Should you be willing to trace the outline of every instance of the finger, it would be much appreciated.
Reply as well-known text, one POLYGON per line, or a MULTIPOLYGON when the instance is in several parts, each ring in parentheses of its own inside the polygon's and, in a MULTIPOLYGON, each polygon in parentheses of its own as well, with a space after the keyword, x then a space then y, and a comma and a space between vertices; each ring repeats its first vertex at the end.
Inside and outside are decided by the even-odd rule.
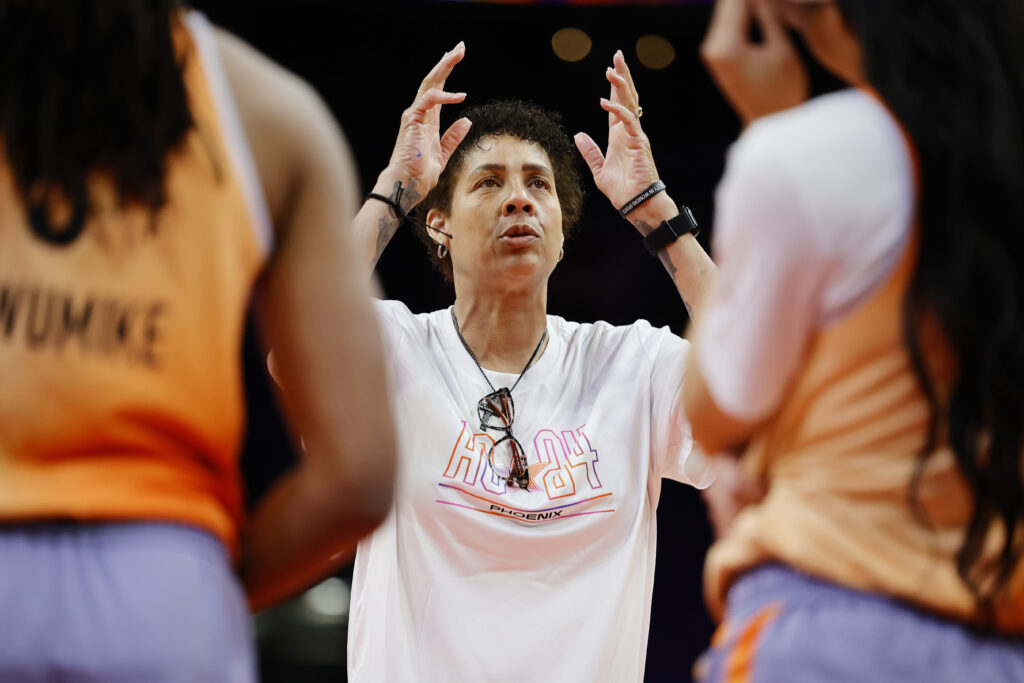
POLYGON ((759 502, 764 498, 766 491, 764 484, 760 480, 741 473, 739 480, 737 483, 736 498, 744 504, 755 503, 759 502))
MULTIPOLYGON (((609 99, 613 102, 619 103, 636 112, 636 104, 629 101, 628 94, 628 88, 625 84, 624 79, 615 71, 613 67, 608 67, 605 72, 606 78, 611 85, 611 87, 609 99)), ((615 114, 609 113, 608 124, 610 128, 617 120, 615 114)))
POLYGON ((792 42, 786 29, 773 3, 766 0, 756 0, 755 9, 755 20, 759 27, 765 44, 769 46, 790 46, 792 42))
POLYGON ((726 497, 718 495, 713 489, 715 485, 701 491, 701 495, 705 503, 707 515, 713 529, 716 538, 720 538, 725 535, 735 514, 735 508, 726 497))
POLYGON ((415 120, 421 120, 431 109, 440 105, 462 102, 466 97, 466 93, 452 93, 436 89, 430 89, 418 97, 408 111, 412 114, 415 120))
POLYGON ((431 88, 443 88, 443 84, 450 75, 455 65, 461 61, 465 55, 465 44, 461 40, 453 49, 445 53, 440 60, 433 68, 424 79, 420 87, 420 93, 431 88))
POLYGON ((622 105, 603 98, 601 98, 601 105, 604 109, 614 116, 617 121, 622 123, 629 134, 637 136, 642 135, 642 129, 636 116, 635 113, 622 105))
POLYGON ((746 0, 716 0, 708 30, 699 52, 706 63, 711 63, 733 59, 740 50, 746 45, 750 18, 746 0))
POLYGON ((442 155, 442 164, 446 166, 452 154, 468 133, 473 123, 468 118, 464 117, 454 122, 447 130, 441 138, 440 144, 442 155))
POLYGON ((635 104, 639 104, 638 94, 630 70, 621 49, 616 51, 613 61, 616 67, 616 71, 625 81, 635 104))
POLYGON ((574 141, 584 160, 588 167, 596 178, 603 168, 604 162, 604 156, 599 147, 591 137, 587 133, 579 132, 574 137, 574 141))
POLYGON ((417 97, 430 89, 435 88, 439 89, 443 88, 445 82, 451 73, 455 65, 461 61, 465 54, 465 44, 461 40, 453 49, 445 53, 437 64, 432 69, 422 81, 417 92, 417 97))
POLYGON ((619 103, 631 110, 635 112, 638 106, 638 102, 633 91, 630 87, 626 79, 611 68, 606 69, 606 77, 612 86, 612 94, 611 101, 619 103))
POLYGON ((710 21, 708 35, 725 36, 738 36, 743 35, 749 22, 749 15, 748 0, 716 0, 710 21))
POLYGON ((715 531, 718 537, 722 537, 728 534, 728 532, 739 511, 738 507, 727 502, 718 506, 715 511, 714 518, 714 523, 715 531))

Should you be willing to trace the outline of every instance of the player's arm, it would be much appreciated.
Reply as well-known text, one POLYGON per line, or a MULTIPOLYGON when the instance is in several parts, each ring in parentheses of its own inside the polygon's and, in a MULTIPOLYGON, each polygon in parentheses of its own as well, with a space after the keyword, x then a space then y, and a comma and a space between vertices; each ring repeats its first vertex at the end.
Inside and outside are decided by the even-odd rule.
POLYGON ((219 31, 218 45, 257 167, 275 227, 276 245, 256 291, 255 308, 265 344, 274 349, 278 375, 287 392, 282 394, 284 411, 294 436, 301 433, 305 447, 299 464, 279 479, 253 511, 244 541, 241 574, 253 608, 260 608, 297 591, 332 570, 352 552, 357 541, 382 521, 391 503, 395 461, 395 445, 379 332, 371 306, 363 260, 358 256, 350 225, 358 200, 356 173, 346 142, 323 102, 309 86, 273 63, 235 37, 219 31))
POLYGON ((714 454, 726 452, 745 443, 753 433, 757 423, 738 420, 730 416, 719 407, 709 391, 697 361, 697 349, 693 349, 687 359, 686 379, 683 385, 683 398, 685 411, 691 425, 693 436, 708 453, 714 454))

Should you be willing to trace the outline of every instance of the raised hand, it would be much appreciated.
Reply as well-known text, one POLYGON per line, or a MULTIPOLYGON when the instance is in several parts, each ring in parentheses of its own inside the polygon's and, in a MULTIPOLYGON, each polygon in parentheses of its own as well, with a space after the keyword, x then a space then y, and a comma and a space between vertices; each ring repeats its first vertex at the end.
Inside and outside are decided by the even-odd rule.
POLYGON ((592 173, 598 189, 618 208, 648 187, 659 178, 649 140, 641 128, 640 118, 642 114, 637 93, 631 74, 621 51, 617 51, 613 58, 613 66, 606 69, 606 77, 611 87, 610 98, 601 100, 601 107, 609 113, 608 149, 604 154, 591 137, 585 133, 577 133, 574 139, 577 146, 592 173))
MULTIPOLYGON (((639 124, 642 110, 632 77, 621 50, 613 55, 613 66, 607 69, 606 77, 611 87, 610 98, 601 100, 601 106, 609 115, 608 147, 605 154, 588 134, 576 133, 575 143, 592 173, 597 187, 611 202, 617 210, 652 186, 659 178, 649 140, 639 124)), ((714 277, 715 267, 691 233, 658 250, 658 257, 671 277, 692 316, 694 304, 702 300, 714 277)), ((679 215, 679 210, 667 192, 661 191, 648 197, 628 213, 628 220, 646 238, 663 223, 679 215)))
POLYGON ((746 125, 756 118, 800 104, 809 97, 809 81, 808 74, 786 29, 770 0, 717 0, 707 35, 701 47, 701 56, 709 72, 726 98, 746 125), (756 22, 761 32, 762 40, 758 43, 751 42, 749 34, 752 19, 756 22), (750 8, 752 3, 755 8, 752 16, 750 8))
POLYGON ((412 105, 403 112, 398 136, 388 165, 380 175, 372 190, 372 194, 398 202, 402 212, 396 212, 390 204, 375 200, 363 205, 352 224, 370 270, 374 267, 389 242, 402 222, 401 214, 406 214, 427 195, 435 185, 452 154, 468 133, 472 122, 465 118, 458 119, 441 136, 439 128, 441 106, 465 100, 465 93, 451 93, 444 90, 445 82, 455 66, 465 56, 465 44, 460 41, 451 51, 447 52, 422 81, 412 105))
MULTIPOLYGON (((444 90, 445 82, 455 66, 465 56, 465 44, 460 41, 451 51, 447 52, 422 81, 412 105, 403 112, 398 137, 388 166, 380 178, 389 185, 400 181, 403 185, 401 203, 404 211, 408 211, 433 188, 451 155, 470 129, 471 123, 466 117, 456 120, 442 136, 439 130, 441 106, 465 100, 466 93, 452 93, 444 90)), ((385 194, 393 196, 390 186, 385 194)))

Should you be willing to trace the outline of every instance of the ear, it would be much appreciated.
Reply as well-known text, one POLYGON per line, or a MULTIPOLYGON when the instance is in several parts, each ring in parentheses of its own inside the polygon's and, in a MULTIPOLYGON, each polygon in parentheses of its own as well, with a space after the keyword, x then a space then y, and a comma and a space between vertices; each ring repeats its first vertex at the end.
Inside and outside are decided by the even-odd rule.
POLYGON ((450 246, 448 238, 436 230, 446 230, 446 215, 438 209, 432 207, 429 211, 426 217, 426 224, 435 230, 428 229, 427 232, 433 241, 439 244, 443 244, 450 246))

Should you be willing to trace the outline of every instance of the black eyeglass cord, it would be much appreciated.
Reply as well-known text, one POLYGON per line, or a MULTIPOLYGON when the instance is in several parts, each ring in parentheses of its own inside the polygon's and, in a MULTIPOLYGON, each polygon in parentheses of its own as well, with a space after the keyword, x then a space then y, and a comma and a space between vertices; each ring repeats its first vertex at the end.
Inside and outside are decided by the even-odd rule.
POLYGON ((395 199, 383 195, 371 192, 365 195, 364 200, 373 199, 387 204, 392 210, 399 222, 400 226, 407 223, 411 223, 412 225, 444 235, 452 240, 452 235, 444 231, 434 227, 417 218, 415 218, 409 213, 403 210, 401 206, 401 201, 404 190, 401 181, 395 183, 395 199))
MULTIPOLYGON (((474 362, 480 371, 492 392, 496 391, 483 369, 474 353, 462 335, 460 327, 453 306, 451 310, 451 315, 456 332, 463 346, 474 362)), ((509 391, 509 395, 514 390, 532 364, 547 336, 547 329, 545 328, 538 343, 522 371, 509 391)))

